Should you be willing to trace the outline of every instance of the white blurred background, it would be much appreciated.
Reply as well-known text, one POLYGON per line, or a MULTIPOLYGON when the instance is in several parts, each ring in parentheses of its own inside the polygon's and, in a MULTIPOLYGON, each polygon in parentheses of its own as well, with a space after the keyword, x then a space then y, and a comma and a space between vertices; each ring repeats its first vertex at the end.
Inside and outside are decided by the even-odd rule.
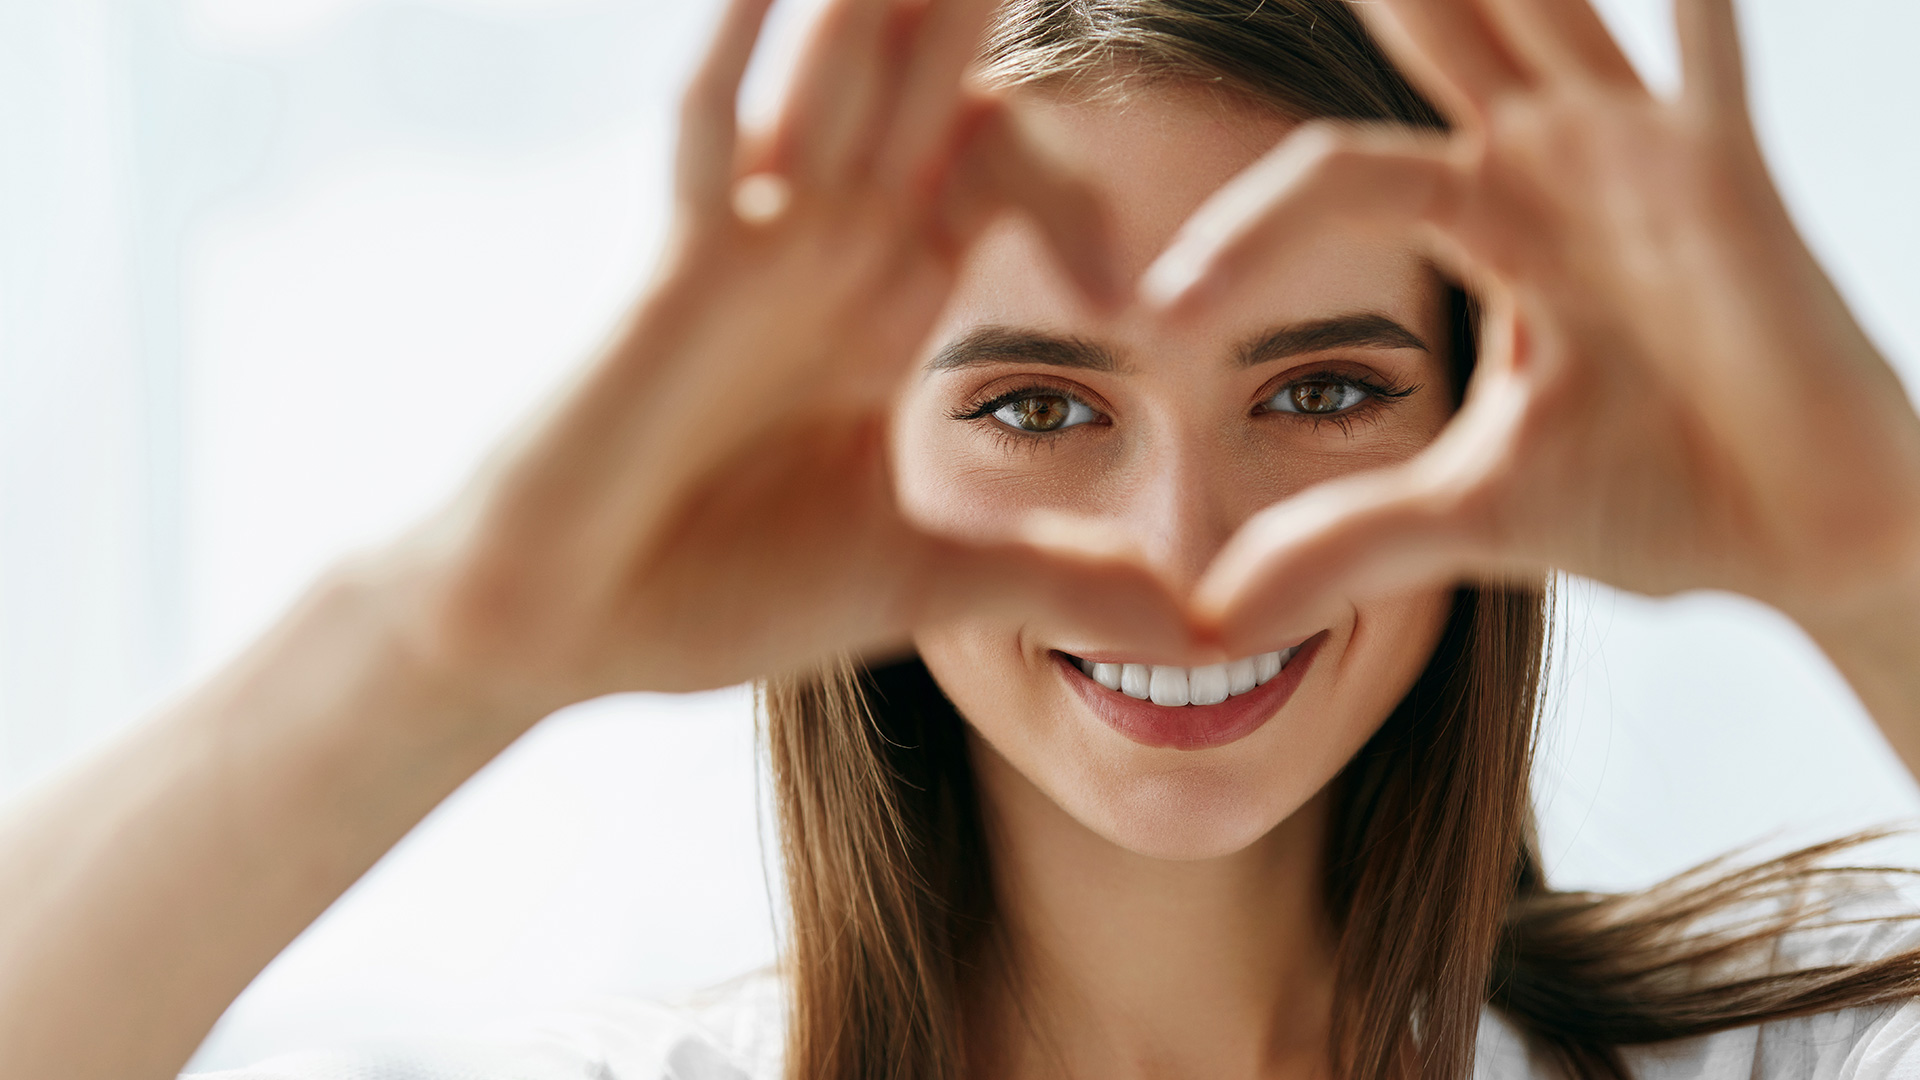
MULTIPOLYGON (((645 274, 661 232, 671 102, 715 12, 712 0, 0 0, 0 797, 47 776, 232 654, 339 552, 391 534, 449 491, 494 438, 599 341, 645 274)), ((256 982, 201 1051, 199 1066, 235 1065, 286 1048, 386 1032, 466 1026, 601 992, 654 994, 716 981, 769 961, 774 944, 749 694, 741 689, 685 698, 632 696, 558 714, 453 797, 256 982)), ((1789 624, 1755 605, 1716 595, 1652 602, 1573 582, 1539 784, 1545 851, 1563 885, 1638 886, 1737 845, 1812 839, 1916 813, 1916 793, 1840 680, 1789 624)), ((1913 0, 1743 0, 1763 134, 1798 219, 1911 385, 1920 375, 1919 73, 1910 56, 1920 22, 1913 0)), ((1666 0, 1606 0, 1605 12, 1655 81, 1674 81, 1666 0)), ((807 3, 782 7, 777 40, 791 43, 807 3)))

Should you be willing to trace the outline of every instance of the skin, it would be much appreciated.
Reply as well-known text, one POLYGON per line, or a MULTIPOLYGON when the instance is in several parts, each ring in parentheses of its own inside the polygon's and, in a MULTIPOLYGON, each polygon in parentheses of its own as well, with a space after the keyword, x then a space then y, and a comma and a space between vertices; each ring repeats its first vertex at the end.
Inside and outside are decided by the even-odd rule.
MULTIPOLYGON (((1252 513, 1329 477, 1404 460, 1433 439, 1452 412, 1443 293, 1430 267, 1406 245, 1335 236, 1298 253, 1262 301, 1202 323, 1170 329, 1136 309, 1105 318, 1079 301, 1031 229, 1016 221, 988 236, 965 265, 934 341, 944 347, 983 327, 1016 328, 1098 345, 1113 357, 1117 371, 1064 368, 1008 357, 961 368, 927 370, 903 395, 893 445, 902 500, 921 520, 951 531, 993 531, 1037 508, 1109 526, 1187 589, 1252 513), (1433 348, 1350 347, 1309 352, 1250 366, 1239 361, 1242 345, 1284 328, 1359 312, 1392 318, 1433 348), (952 414, 1004 393, 1031 388, 1040 395, 1074 394, 1097 409, 1100 420, 1036 436, 991 418, 956 420, 952 414), (1403 399, 1372 398, 1326 418, 1257 409, 1283 387, 1326 371, 1409 389, 1403 399)), ((1054 633, 1019 619, 978 616, 921 631, 914 642, 936 678, 992 749, 1087 827, 1128 851, 1192 860, 1240 852, 1273 829, 1339 769, 1410 686, 1430 653, 1447 609, 1448 590, 1424 589, 1351 601, 1323 627, 1330 633, 1282 718, 1227 747, 1199 752, 1142 747, 1094 719, 1069 688, 1051 653, 1127 655, 1125 637, 1054 633)), ((1114 103, 1021 102, 1022 121, 1094 182, 1113 215, 1118 259, 1129 272, 1142 271, 1204 198, 1285 135, 1292 126, 1268 112, 1196 91, 1163 90, 1114 103)))
MULTIPOLYGON (((1106 229, 1095 190, 1043 153, 1006 106, 961 90, 989 0, 832 0, 780 120, 766 138, 740 139, 733 104, 766 0, 737 0, 685 100, 673 247, 616 341, 427 523, 331 571, 277 627, 204 686, 25 801, 0 822, 0 1076, 169 1078, 249 979, 445 795, 555 706, 613 690, 704 688, 802 667, 845 649, 978 658, 1010 685, 943 673, 955 695, 1010 694, 1008 707, 961 702, 982 730, 980 761, 1051 1044, 1011 1047, 1009 1075, 1046 1073, 1050 1054, 1103 1075, 1307 1076, 1323 1065, 1325 1012, 1307 873, 1320 779, 1379 713, 1347 704, 1348 675, 1401 662, 1368 635, 1413 634, 1447 585, 1561 567, 1640 591, 1735 588, 1791 614, 1829 652, 1908 764, 1920 763, 1920 420, 1789 224, 1747 124, 1730 0, 1680 0, 1687 92, 1669 103, 1646 93, 1583 0, 1388 0, 1356 7, 1456 123, 1452 136, 1298 129, 1172 226, 1200 194, 1175 182, 1106 229), (956 452, 945 483, 975 485, 982 508, 947 516, 925 463, 889 460, 890 432, 928 414, 901 402, 939 391, 922 364, 968 253, 1006 210, 1020 211, 1102 318, 1045 310, 1126 355, 1133 373, 1085 380, 1113 408, 1107 448, 1030 455, 997 470, 956 452), (1353 472, 1250 421, 1251 376, 1224 370, 1222 346, 1253 325, 1248 296, 1330 304, 1298 270, 1332 251, 1419 324, 1415 266, 1438 261, 1489 301, 1489 346, 1461 411, 1421 448, 1431 424, 1353 472), (1272 725, 1187 767, 1094 738, 1033 665, 1038 650, 1086 642, 1162 662, 1196 664, 1263 651, 1326 629, 1339 648, 1272 725), (734 182, 754 172, 780 176, 772 213, 735 213, 734 182), (1312 763, 1278 760, 1272 745, 1324 716, 1312 763), (1270 918, 1247 923, 1244 897, 1285 883, 1270 918), (1126 781, 1144 777, 1169 797, 1138 813, 1126 781), (1092 745, 1085 777, 1060 763, 1092 745), (1114 895, 1090 912, 1086 882, 1114 895), (1138 296, 1123 284, 1150 257, 1138 296), (1051 860, 1085 871, 1073 887, 1051 860)), ((1033 268, 1032 241, 995 237, 978 254, 1033 268)), ((1251 128, 1208 160, 1219 179, 1262 133, 1251 128)), ((1327 439, 1351 453, 1385 427, 1327 439)))
MULTIPOLYGON (((1027 1017, 1005 1002, 991 1004, 973 1046, 992 1076, 1267 1076, 1322 1072, 1332 988, 1332 953, 1318 885, 1325 802, 1315 796, 1378 726, 1424 667, 1448 610, 1449 589, 1369 596, 1336 612, 1305 680, 1278 715, 1244 739, 1203 751, 1143 747, 1097 720, 1073 692, 1052 653, 1125 655, 1125 640, 1053 635, 1016 618, 973 617, 916 633, 916 649, 972 728, 978 777, 1027 1017)), ((1297 252, 1257 303, 1176 328, 1134 310, 1105 315, 1082 303, 1029 226, 1015 220, 988 235, 965 263, 934 339, 940 356, 985 326, 1072 339, 1110 354, 1115 371, 1044 365, 1018 355, 960 368, 929 367, 902 395, 893 445, 901 499, 921 518, 947 529, 984 531, 1036 508, 1109 525, 1188 588, 1251 514, 1323 479, 1407 459, 1439 433, 1453 410, 1443 292, 1431 267, 1410 245, 1336 234, 1297 252), (1248 367, 1241 348, 1275 330, 1359 312, 1393 318, 1431 348, 1368 346, 1310 351, 1248 367), (1369 398, 1329 419, 1258 409, 1277 390, 1329 370, 1412 391, 1400 399, 1369 398), (1098 421, 1029 435, 994 418, 955 420, 979 402, 1030 388, 1039 395, 1069 394, 1098 410, 1098 421)), ((1117 259, 1132 274, 1144 269, 1197 206, 1294 127, 1270 111, 1204 91, 1164 87, 1116 101, 1063 102, 1032 94, 1017 101, 1022 123, 1090 178, 1112 214, 1117 259)))

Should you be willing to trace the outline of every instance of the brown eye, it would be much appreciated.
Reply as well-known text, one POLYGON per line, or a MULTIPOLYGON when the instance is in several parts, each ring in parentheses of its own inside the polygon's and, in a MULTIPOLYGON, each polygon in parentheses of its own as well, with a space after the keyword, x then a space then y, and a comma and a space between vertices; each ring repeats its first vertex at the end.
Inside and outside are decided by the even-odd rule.
POLYGON ((1365 401, 1369 395, 1366 389, 1348 382, 1325 380, 1307 380, 1284 387, 1267 402, 1268 407, 1278 411, 1310 415, 1328 415, 1342 413, 1355 407, 1365 401))
POLYGON ((1037 433, 1051 432, 1092 421, 1097 415, 1092 408, 1072 398, 1059 394, 1032 394, 1005 403, 991 413, 996 420, 1019 431, 1037 433))

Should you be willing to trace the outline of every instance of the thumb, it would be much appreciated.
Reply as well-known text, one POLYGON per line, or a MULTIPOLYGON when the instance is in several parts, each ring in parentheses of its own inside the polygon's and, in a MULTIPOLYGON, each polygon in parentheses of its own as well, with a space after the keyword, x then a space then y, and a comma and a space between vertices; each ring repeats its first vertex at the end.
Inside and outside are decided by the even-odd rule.
POLYGON ((1189 606, 1179 588, 1156 573, 1125 537, 1100 523, 1050 514, 1034 514, 1010 535, 987 543, 923 534, 927 557, 918 576, 925 590, 911 617, 920 626, 982 615, 1015 621, 1052 640, 1091 640, 1171 658, 1194 655, 1199 641, 1189 606))
POLYGON ((1251 654, 1310 633, 1325 625, 1354 597, 1426 585, 1439 585, 1492 572, 1496 563, 1475 524, 1479 500, 1418 458, 1403 465, 1333 481, 1313 488, 1256 514, 1230 539, 1197 587, 1192 608, 1201 631, 1236 655, 1251 654))
POLYGON ((1353 474, 1310 488, 1253 516, 1230 538, 1194 591, 1192 606, 1197 629, 1239 655, 1264 650, 1318 629, 1352 597, 1400 589, 1515 577, 1546 568, 1540 551, 1512 533, 1526 477, 1526 432, 1537 427, 1534 395, 1528 381, 1507 371, 1482 370, 1462 407, 1439 437, 1416 455, 1400 464, 1353 474))

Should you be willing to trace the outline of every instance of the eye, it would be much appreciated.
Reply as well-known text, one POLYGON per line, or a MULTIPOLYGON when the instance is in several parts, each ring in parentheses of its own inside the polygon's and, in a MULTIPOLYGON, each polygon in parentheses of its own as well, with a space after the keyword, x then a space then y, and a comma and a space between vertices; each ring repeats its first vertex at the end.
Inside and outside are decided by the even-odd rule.
POLYGON ((1298 414, 1324 416, 1344 413, 1362 404, 1375 394, 1371 389, 1352 381, 1322 377, 1308 379, 1288 384, 1263 403, 1269 410, 1298 414))
POLYGON ((1036 433, 1053 432, 1095 421, 1099 414, 1089 406, 1075 399, 1059 393, 1025 392, 1019 396, 1000 400, 990 414, 995 420, 1017 431, 1036 433))

